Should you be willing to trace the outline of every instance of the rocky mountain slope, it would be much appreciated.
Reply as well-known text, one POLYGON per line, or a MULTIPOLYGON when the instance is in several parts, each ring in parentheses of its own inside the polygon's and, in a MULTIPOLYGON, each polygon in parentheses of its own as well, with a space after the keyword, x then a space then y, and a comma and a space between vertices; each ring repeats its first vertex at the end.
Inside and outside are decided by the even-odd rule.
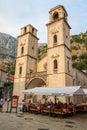
POLYGON ((15 38, 12 36, 8 34, 2 33, 0 33, 0 60, 1 58, 4 59, 15 59, 16 55, 17 47, 17 41, 18 43, 17 38, 15 38))

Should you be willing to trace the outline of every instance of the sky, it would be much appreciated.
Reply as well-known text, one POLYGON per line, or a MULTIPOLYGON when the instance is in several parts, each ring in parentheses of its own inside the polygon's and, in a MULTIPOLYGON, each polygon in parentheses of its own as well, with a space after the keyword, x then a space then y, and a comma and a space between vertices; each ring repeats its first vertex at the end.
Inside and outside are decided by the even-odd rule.
POLYGON ((50 9, 58 5, 63 5, 65 8, 68 14, 68 22, 72 29, 71 29, 70 33, 71 35, 78 34, 82 32, 86 32, 87 30, 87 0, 0 0, 0 32, 9 34, 13 36, 14 37, 16 37, 20 35, 20 28, 25 26, 29 24, 33 25, 38 31, 37 35, 40 40, 37 42, 42 43, 47 43, 47 29, 46 24, 49 23, 49 13, 50 9))

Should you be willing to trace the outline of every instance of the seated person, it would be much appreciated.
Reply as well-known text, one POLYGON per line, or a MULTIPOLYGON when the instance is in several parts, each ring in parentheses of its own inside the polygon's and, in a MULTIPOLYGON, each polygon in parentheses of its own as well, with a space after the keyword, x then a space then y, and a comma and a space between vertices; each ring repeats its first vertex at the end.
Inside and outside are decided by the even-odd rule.
POLYGON ((57 108, 61 108, 61 101, 58 101, 58 102, 55 107, 57 108))
POLYGON ((41 110, 41 100, 37 102, 36 107, 38 112, 42 111, 41 110))

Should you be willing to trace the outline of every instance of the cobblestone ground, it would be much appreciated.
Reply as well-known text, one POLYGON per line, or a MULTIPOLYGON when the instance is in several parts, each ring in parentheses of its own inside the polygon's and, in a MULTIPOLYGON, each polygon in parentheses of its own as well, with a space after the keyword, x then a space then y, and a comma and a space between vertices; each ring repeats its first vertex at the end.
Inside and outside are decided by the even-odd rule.
POLYGON ((50 117, 45 115, 37 114, 24 113, 22 114, 17 113, 17 114, 13 112, 11 113, 7 113, 6 110, 6 106, 4 106, 3 110, 4 111, 0 113, 0 130, 86 130, 87 128, 87 114, 81 114, 66 118, 50 117))

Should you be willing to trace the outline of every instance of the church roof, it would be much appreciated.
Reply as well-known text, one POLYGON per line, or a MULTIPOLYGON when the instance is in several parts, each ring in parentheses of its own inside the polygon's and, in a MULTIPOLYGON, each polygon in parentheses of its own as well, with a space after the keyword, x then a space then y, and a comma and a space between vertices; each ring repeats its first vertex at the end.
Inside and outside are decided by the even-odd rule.
POLYGON ((66 12, 67 16, 68 16, 67 12, 63 5, 59 5, 54 7, 49 11, 49 13, 57 8, 58 8, 62 7, 65 12, 66 12))

